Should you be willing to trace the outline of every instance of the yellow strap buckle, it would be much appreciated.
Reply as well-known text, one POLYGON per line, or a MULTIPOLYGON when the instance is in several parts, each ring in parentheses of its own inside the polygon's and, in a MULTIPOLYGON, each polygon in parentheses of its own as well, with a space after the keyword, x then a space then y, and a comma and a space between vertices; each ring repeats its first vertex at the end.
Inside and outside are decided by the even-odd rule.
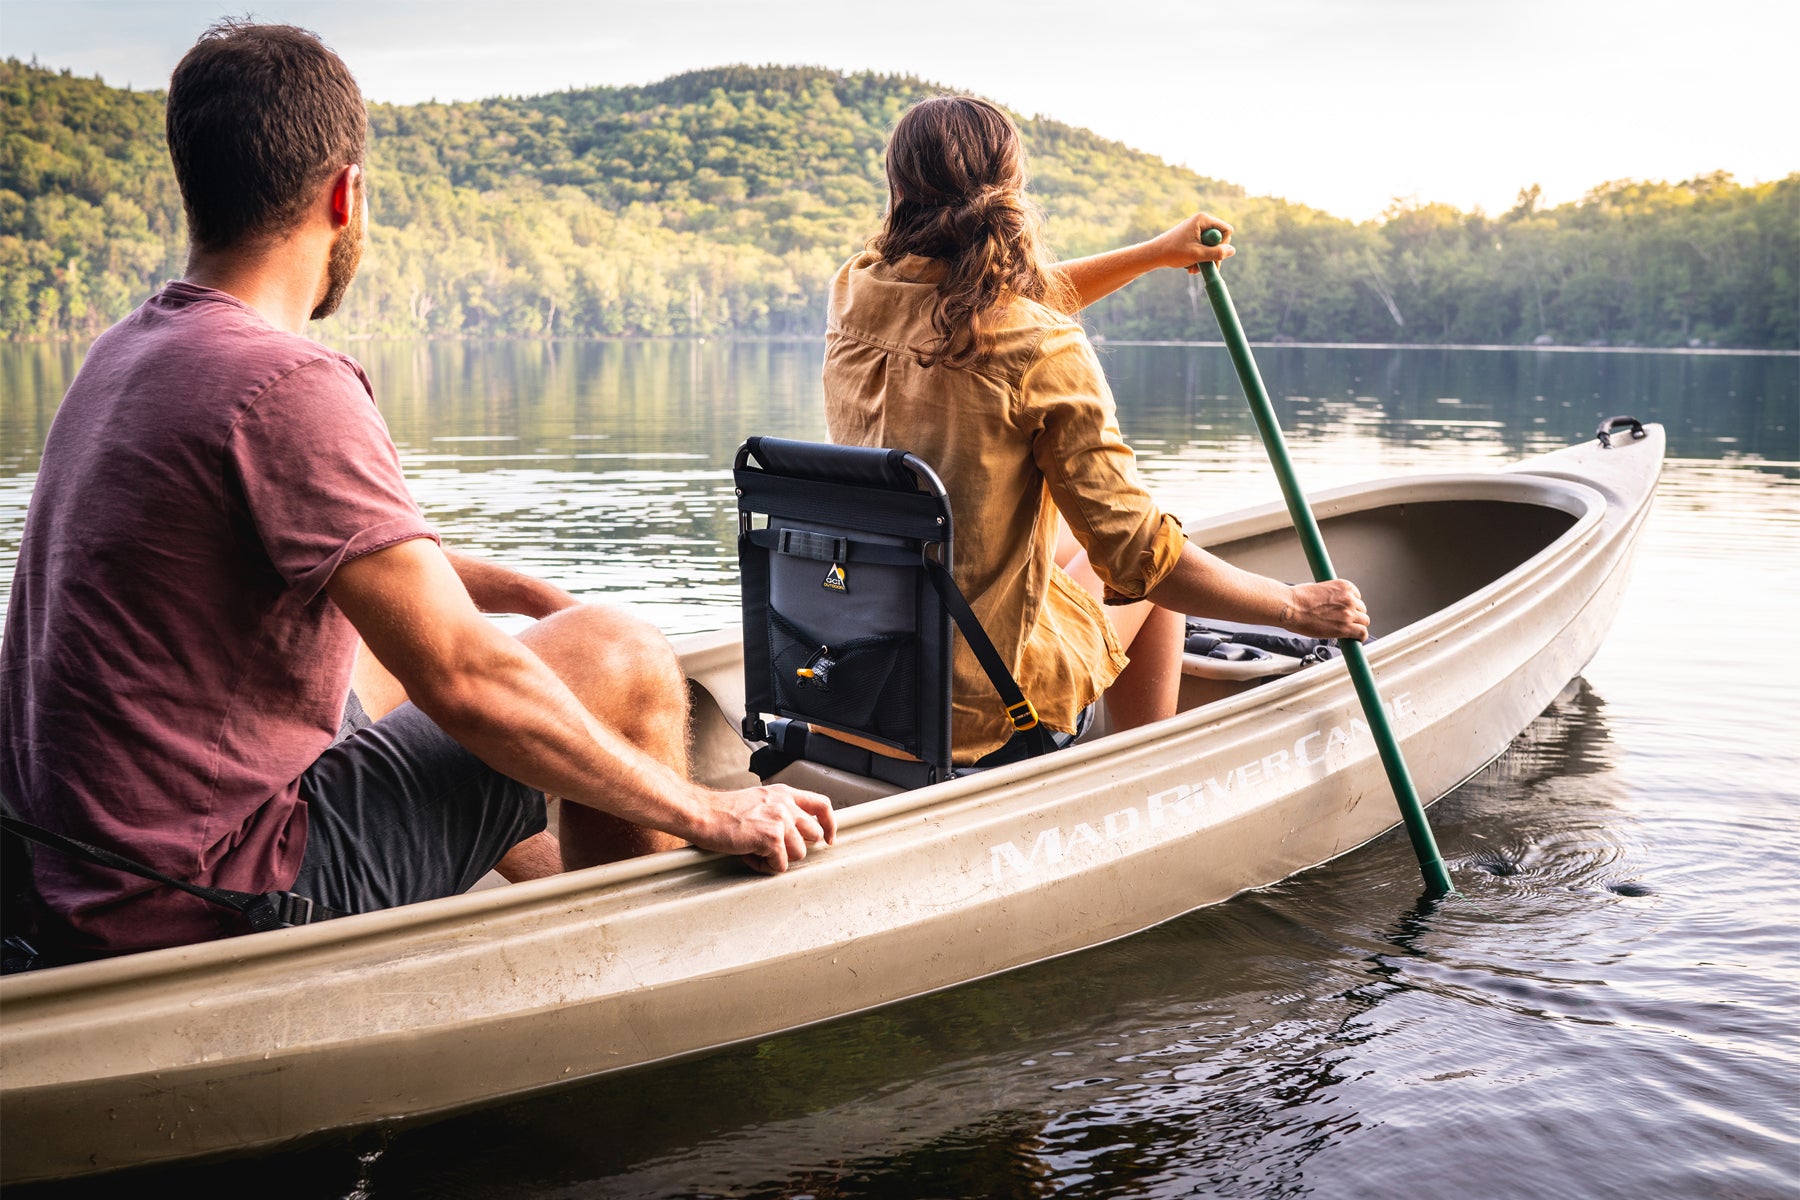
POLYGON ((1025 731, 1036 727, 1039 722, 1038 714, 1031 702, 1027 699, 1007 707, 1007 713, 1016 731, 1025 731))

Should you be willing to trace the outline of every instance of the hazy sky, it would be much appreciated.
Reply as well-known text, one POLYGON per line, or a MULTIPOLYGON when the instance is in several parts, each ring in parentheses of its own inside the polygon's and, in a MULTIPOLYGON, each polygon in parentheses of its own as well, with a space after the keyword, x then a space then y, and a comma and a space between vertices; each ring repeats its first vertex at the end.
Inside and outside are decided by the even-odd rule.
POLYGON ((536 93, 573 86, 645 83, 687 70, 736 62, 800 64, 912 74, 1088 128, 1217 177, 1359 219, 1374 216, 1400 195, 1503 212, 1523 185, 1540 182, 1550 202, 1576 199, 1594 185, 1617 178, 1681 179, 1723 168, 1750 183, 1800 170, 1800 119, 1791 59, 1800 39, 1800 3, 1790 0, 1282 0, 1224 5, 1209 0, 1011 3, 837 0, 356 0, 0 0, 0 53, 144 88, 165 86, 170 69, 201 29, 219 16, 250 14, 313 28, 346 58, 370 99, 398 102, 536 93))

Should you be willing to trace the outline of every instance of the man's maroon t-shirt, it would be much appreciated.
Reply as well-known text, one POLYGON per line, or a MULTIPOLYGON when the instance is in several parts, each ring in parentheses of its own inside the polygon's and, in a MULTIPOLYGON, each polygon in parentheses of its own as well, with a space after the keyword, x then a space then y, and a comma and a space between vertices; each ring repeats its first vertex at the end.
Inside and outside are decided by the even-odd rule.
MULTIPOLYGON (((0 654, 0 786, 19 816, 195 883, 252 892, 288 887, 300 867, 307 831, 297 779, 334 738, 346 699, 357 636, 323 589, 340 563, 407 539, 435 536, 411 498, 366 377, 353 360, 274 326, 226 293, 176 281, 95 342, 53 421, 30 505, 0 654)), ((40 848, 33 854, 36 889, 85 949, 110 953, 212 939, 231 927, 229 912, 167 887, 40 848)))

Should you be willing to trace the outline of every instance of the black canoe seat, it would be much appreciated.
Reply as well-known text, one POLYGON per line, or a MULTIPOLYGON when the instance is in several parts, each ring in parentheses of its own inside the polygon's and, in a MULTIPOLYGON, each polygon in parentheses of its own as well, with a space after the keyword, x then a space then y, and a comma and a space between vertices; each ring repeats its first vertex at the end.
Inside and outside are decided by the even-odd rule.
POLYGON ((765 780, 800 760, 905 790, 951 778, 951 661, 953 628, 959 626, 996 685, 996 700, 1028 738, 1050 739, 1018 689, 952 581, 953 525, 948 496, 931 466, 903 451, 752 437, 741 446, 734 463, 739 519, 746 710, 742 732, 749 741, 766 743, 752 758, 751 769, 765 780))

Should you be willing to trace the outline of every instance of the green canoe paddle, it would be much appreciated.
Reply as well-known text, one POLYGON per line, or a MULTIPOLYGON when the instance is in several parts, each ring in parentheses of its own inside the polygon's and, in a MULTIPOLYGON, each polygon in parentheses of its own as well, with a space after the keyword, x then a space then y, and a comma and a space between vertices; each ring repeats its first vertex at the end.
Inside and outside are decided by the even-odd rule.
MULTIPOLYGON (((1222 276, 1215 262, 1200 263, 1206 290, 1310 566, 1316 581, 1323 582, 1337 579, 1315 519, 1301 489, 1278 422, 1222 276)), ((1384 708, 1360 641, 1340 638, 1339 645, 1405 823, 1430 895, 1447 896, 1455 891, 1384 708)), ((1202 236, 1203 245, 1215 246, 1224 240, 1218 229, 1207 229, 1202 236)))

